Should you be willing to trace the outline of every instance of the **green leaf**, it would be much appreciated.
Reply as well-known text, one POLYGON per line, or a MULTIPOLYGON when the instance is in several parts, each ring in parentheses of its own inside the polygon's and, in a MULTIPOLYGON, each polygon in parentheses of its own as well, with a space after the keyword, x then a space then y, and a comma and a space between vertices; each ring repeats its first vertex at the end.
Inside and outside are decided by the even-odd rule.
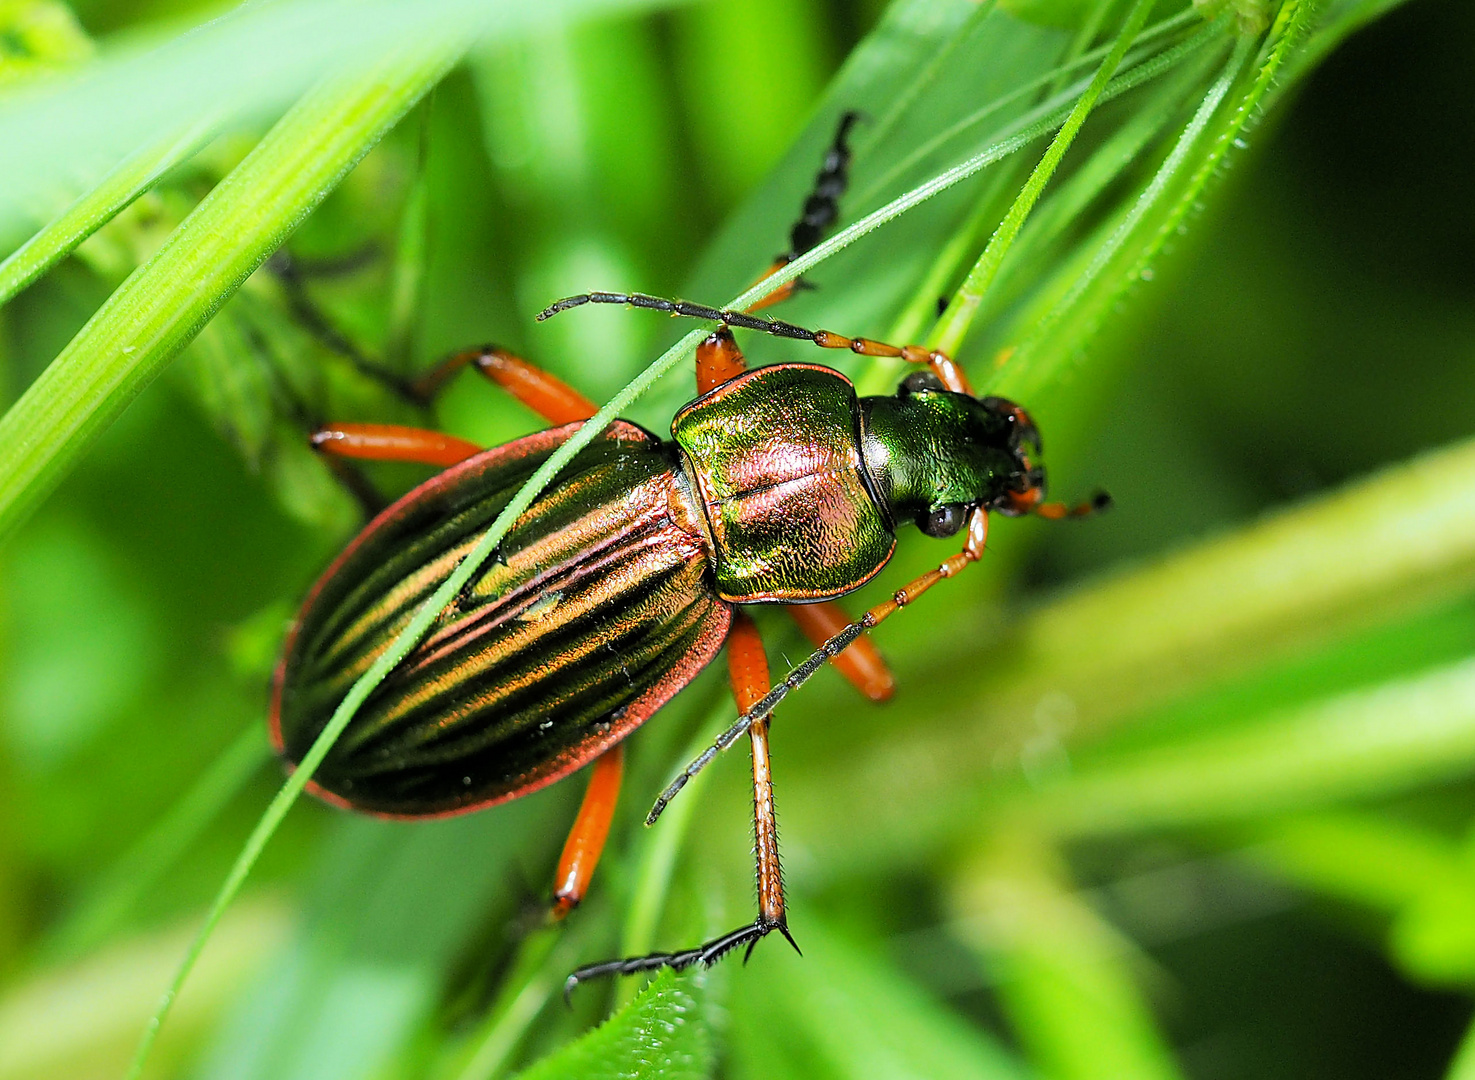
POLYGON ((661 973, 626 1006, 601 1025, 558 1050, 518 1076, 520 1080, 696 1080, 710 1076, 716 1060, 714 1038, 704 1001, 708 974, 700 971, 677 975, 668 971, 661 973))
POLYGON ((364 74, 340 77, 315 91, 284 118, 241 165, 200 204, 153 258, 130 277, 0 421, 0 540, 26 518, 113 419, 145 387, 334 185, 444 72, 455 56, 455 45, 439 44, 397 56, 364 74))
POLYGON ((146 148, 124 161, 0 264, 0 306, 4 304, 71 252, 83 241, 157 183, 164 174, 193 155, 212 133, 211 124, 200 124, 181 136, 167 139, 161 144, 146 148))

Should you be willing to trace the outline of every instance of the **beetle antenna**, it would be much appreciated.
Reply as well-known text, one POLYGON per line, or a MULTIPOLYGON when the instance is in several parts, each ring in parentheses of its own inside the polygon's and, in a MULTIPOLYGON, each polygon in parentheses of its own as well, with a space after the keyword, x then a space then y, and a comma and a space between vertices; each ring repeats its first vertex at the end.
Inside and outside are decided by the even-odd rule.
POLYGON ((753 724, 769 716, 784 697, 807 681, 826 663, 848 648, 872 623, 868 616, 860 621, 851 623, 824 643, 749 710, 741 716, 679 774, 657 799, 646 819, 646 826, 653 825, 667 806, 686 785, 695 776, 720 753, 744 735, 753 724))
POLYGON ((711 306, 635 293, 590 292, 559 299, 536 316, 537 321, 545 321, 558 313, 588 304, 618 304, 667 313, 674 317, 688 317, 716 322, 728 326, 757 331, 781 338, 806 341, 826 349, 846 349, 860 355, 900 358, 912 363, 931 363, 942 355, 919 345, 899 346, 866 338, 853 338, 826 330, 812 330, 784 321, 711 306))

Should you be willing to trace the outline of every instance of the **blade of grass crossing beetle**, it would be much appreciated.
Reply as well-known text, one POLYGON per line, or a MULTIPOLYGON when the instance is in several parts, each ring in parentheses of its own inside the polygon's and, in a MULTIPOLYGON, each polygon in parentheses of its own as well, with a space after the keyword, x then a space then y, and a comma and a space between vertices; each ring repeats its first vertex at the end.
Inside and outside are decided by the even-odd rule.
MULTIPOLYGON (((60 472, 130 399, 138 393, 252 270, 272 252, 292 228, 453 63, 457 48, 442 44, 325 84, 295 107, 196 209, 159 253, 124 284, 0 423, 0 455, 24 475, 6 474, 0 460, 0 533, 13 524, 59 479, 60 472), (66 429, 59 439, 42 439, 32 431, 49 420, 66 429), (7 436, 22 440, 30 433, 33 442, 9 453, 7 436), (180 294, 180 280, 197 289, 192 302, 180 294)), ((247 845, 250 857, 237 865, 143 1035, 128 1075, 139 1077, 158 1030, 191 967, 253 860, 291 801, 278 795, 247 845)), ((299 790, 311 772, 304 768, 299 790)))

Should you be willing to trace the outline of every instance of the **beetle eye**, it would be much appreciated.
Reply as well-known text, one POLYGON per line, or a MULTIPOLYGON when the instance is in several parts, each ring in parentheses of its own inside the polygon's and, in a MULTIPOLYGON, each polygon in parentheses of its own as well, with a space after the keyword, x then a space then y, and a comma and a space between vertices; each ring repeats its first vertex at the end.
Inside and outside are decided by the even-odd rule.
POLYGON ((955 535, 963 526, 967 518, 968 507, 963 504, 955 503, 938 507, 919 517, 917 523, 921 533, 934 538, 945 538, 955 535))
POLYGON ((941 391, 945 389, 940 379, 930 371, 923 370, 910 373, 903 379, 899 387, 899 394, 903 396, 920 391, 941 391))

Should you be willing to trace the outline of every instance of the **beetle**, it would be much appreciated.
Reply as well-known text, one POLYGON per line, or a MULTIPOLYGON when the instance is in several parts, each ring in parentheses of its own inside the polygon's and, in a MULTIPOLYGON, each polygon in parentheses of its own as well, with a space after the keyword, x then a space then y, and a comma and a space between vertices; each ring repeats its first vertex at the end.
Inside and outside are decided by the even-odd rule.
MULTIPOLYGON (((557 868, 552 917, 562 918, 583 899, 606 838, 620 787, 624 741, 724 648, 741 719, 662 794, 649 821, 716 752, 747 732, 752 746, 759 913, 753 922, 696 948, 592 964, 570 975, 566 990, 591 977, 711 962, 776 930, 789 940, 774 811, 767 718, 780 698, 828 661, 875 701, 891 696, 891 674, 862 633, 982 556, 990 514, 1078 517, 1104 506, 1104 497, 1073 509, 1046 502, 1039 431, 1023 408, 1001 397, 976 397, 959 367, 939 352, 812 330, 762 316, 636 294, 589 293, 554 303, 539 319, 592 302, 625 304, 718 323, 696 352, 698 397, 675 414, 669 440, 617 420, 577 454, 512 526, 494 555, 364 703, 311 779, 310 790, 330 803, 387 818, 426 818, 474 811, 527 794, 592 764, 590 782, 557 868), (892 396, 860 397, 844 374, 798 361, 747 370, 733 327, 917 364, 892 396), (961 551, 852 622, 835 601, 874 578, 892 557, 898 528, 912 522, 930 537, 965 536, 961 551), (762 640, 744 606, 786 604, 818 651, 772 691, 762 640)), ((273 743, 290 768, 301 760, 349 689, 474 545, 529 476, 597 410, 576 390, 500 348, 488 347, 454 355, 420 381, 427 395, 468 365, 503 386, 555 426, 490 450, 434 431, 374 424, 336 424, 314 432, 313 447, 333 457, 416 461, 445 469, 376 515, 314 584, 289 633, 273 684, 270 724, 273 743)), ((814 244, 837 215, 849 160, 847 113, 776 269, 814 244)))

